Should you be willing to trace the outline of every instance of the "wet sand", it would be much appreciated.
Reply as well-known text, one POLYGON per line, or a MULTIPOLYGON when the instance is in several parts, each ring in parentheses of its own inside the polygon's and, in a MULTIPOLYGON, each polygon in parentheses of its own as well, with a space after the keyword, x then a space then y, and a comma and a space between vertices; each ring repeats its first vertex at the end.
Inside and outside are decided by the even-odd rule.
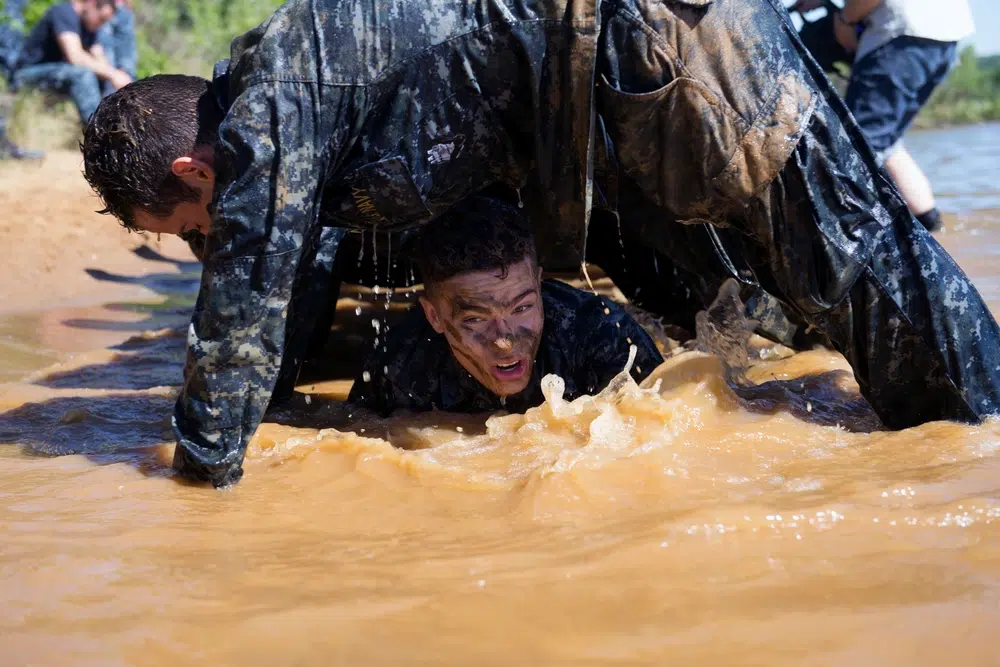
MULTIPOLYGON (((673 357, 643 387, 565 404, 552 386, 549 403, 522 416, 459 416, 440 414, 362 422, 339 404, 350 383, 339 381, 299 387, 311 397, 271 416, 251 445, 243 483, 221 493, 181 483, 171 475, 169 417, 184 355, 183 337, 170 327, 184 316, 184 291, 167 292, 174 304, 161 309, 124 306, 23 321, 8 336, 32 374, 0 386, 0 466, 0 655, 11 664, 93 665, 256 664, 837 665, 995 665, 994 629, 1000 618, 1000 423, 974 427, 939 422, 897 433, 861 432, 816 423, 811 411, 752 412, 725 385, 718 360, 696 352, 673 357), (158 330, 106 349, 80 353, 79 331, 124 338, 142 328, 158 330)), ((942 240, 968 269, 995 310, 1000 303, 996 265, 1000 234, 983 213, 951 218, 942 240)), ((847 370, 842 357, 817 351, 759 363, 750 374, 758 383, 847 370)), ((357 359, 367 343, 364 325, 340 332, 345 357, 357 359)), ((154 261, 125 275, 183 274, 183 268, 154 261)), ((341 306, 367 322, 382 306, 366 302, 341 306)), ((826 395, 851 395, 852 383, 841 378, 825 386, 826 395)), ((59 269, 66 282, 79 279, 85 262, 59 269)), ((127 244, 110 261, 132 262, 127 244)), ((126 305, 133 294, 109 297, 126 305)))

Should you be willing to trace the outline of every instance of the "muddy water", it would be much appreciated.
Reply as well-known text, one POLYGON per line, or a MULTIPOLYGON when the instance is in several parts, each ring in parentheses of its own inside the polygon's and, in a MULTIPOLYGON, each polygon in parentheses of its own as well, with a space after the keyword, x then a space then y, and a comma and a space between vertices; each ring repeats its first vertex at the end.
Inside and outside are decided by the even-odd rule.
MULTIPOLYGON (((118 308, 133 313, 124 324, 107 314, 49 319, 40 338, 24 320, 3 331, 22 352, 1 352, 26 370, 57 358, 61 362, 0 389, 0 620, 0 663, 61 665, 286 664, 400 665, 413 664, 995 665, 1000 592, 1000 423, 974 427, 937 423, 899 433, 863 432, 816 423, 824 405, 764 412, 747 410, 724 384, 719 361, 700 352, 675 355, 645 384, 566 404, 553 383, 548 404, 523 416, 459 417, 440 414, 384 421, 360 421, 340 405, 347 382, 304 386, 311 398, 272 416, 251 446, 244 481, 232 491, 215 492, 182 484, 170 475, 167 419, 183 354, 183 338, 169 328, 179 312, 118 308), (162 329, 104 350, 68 356, 79 331, 162 329)), ((991 212, 955 206, 943 240, 969 269, 996 310, 1000 310, 996 263, 1000 237, 991 212)), ((759 362, 749 373, 758 383, 846 370, 843 360, 826 352, 812 352, 759 362)), ((852 396, 850 382, 833 374, 811 390, 819 400, 852 396)), ((981 167, 996 171, 1000 149, 981 167)), ((345 330, 345 344, 368 344, 345 330)))

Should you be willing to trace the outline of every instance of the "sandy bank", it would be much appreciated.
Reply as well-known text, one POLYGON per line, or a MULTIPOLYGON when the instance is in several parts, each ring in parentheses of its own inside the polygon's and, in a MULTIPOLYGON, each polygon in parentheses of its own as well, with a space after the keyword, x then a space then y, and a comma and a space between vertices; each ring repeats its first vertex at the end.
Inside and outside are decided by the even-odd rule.
POLYGON ((82 176, 80 155, 75 151, 52 152, 40 165, 9 162, 0 162, 0 239, 0 266, 4 267, 4 279, 0 285, 0 315, 100 303, 121 299, 154 300, 157 293, 139 284, 97 279, 88 269, 134 278, 155 274, 178 273, 173 264, 144 260, 133 253, 136 248, 147 245, 169 257, 181 260, 193 259, 186 245, 177 238, 130 233, 121 228, 112 218, 94 213, 101 206, 82 176))

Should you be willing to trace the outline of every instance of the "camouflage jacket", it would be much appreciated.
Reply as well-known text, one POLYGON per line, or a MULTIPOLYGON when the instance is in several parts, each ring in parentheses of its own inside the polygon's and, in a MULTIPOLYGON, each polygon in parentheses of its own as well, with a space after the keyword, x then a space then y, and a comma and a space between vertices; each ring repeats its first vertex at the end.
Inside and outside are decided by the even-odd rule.
POLYGON ((614 157, 652 200, 677 221, 718 222, 766 186, 786 162, 812 112, 814 99, 792 28, 778 0, 761 3, 736 0, 457 0, 446 2, 332 0, 290 0, 259 27, 234 40, 228 72, 218 85, 227 114, 220 128, 214 208, 215 230, 207 245, 201 289, 191 325, 184 388, 174 411, 177 467, 222 486, 240 478, 243 454, 269 403, 286 347, 286 320, 295 290, 305 289, 319 227, 326 225, 394 230, 423 224, 471 193, 497 181, 525 190, 525 204, 539 221, 539 243, 564 265, 581 258, 591 205, 615 209, 616 171, 607 164, 614 157), (611 148, 609 135, 621 139, 611 148))
POLYGON ((401 324, 392 328, 384 343, 366 362, 364 372, 356 379, 349 398, 351 402, 385 416, 398 409, 421 411, 481 412, 494 411, 523 412, 542 403, 541 379, 548 374, 558 374, 565 382, 565 399, 571 400, 585 394, 594 394, 605 388, 612 379, 624 370, 632 343, 638 348, 631 374, 638 383, 664 361, 648 333, 618 305, 602 297, 581 291, 557 281, 544 281, 542 288, 544 326, 530 381, 525 390, 502 401, 473 378, 456 360, 443 336, 432 329, 420 307, 414 307, 401 324))

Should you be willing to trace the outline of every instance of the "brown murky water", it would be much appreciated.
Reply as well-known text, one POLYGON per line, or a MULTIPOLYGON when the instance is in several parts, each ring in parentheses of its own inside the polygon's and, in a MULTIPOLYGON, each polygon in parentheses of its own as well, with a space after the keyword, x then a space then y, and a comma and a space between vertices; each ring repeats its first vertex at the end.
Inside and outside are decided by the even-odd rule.
MULTIPOLYGON (((15 376, 80 348, 82 332, 123 332, 170 327, 183 317, 183 307, 150 310, 133 304, 78 317, 7 321, 0 330, 7 383, 0 390, 0 631, 0 663, 60 665, 536 664, 863 665, 997 665, 995 634, 1000 608, 1000 422, 977 427, 937 423, 895 434, 816 424, 830 397, 850 392, 836 377, 809 388, 799 404, 768 414, 745 409, 723 382, 720 362, 702 353, 684 353, 669 360, 646 385, 566 404, 550 386, 551 402, 523 416, 463 417, 436 415, 359 424, 334 400, 346 393, 346 382, 308 386, 309 402, 273 416, 252 445, 244 482, 226 493, 186 486, 169 475, 168 417, 183 354, 183 339, 169 329, 66 361, 16 382, 15 376)), ((955 207, 944 240, 1000 312, 1000 220, 996 189, 971 208, 955 207)), ((846 369, 843 360, 824 351, 759 362, 751 379, 780 381, 846 369)), ((996 175, 1000 146, 983 165, 996 175)))

